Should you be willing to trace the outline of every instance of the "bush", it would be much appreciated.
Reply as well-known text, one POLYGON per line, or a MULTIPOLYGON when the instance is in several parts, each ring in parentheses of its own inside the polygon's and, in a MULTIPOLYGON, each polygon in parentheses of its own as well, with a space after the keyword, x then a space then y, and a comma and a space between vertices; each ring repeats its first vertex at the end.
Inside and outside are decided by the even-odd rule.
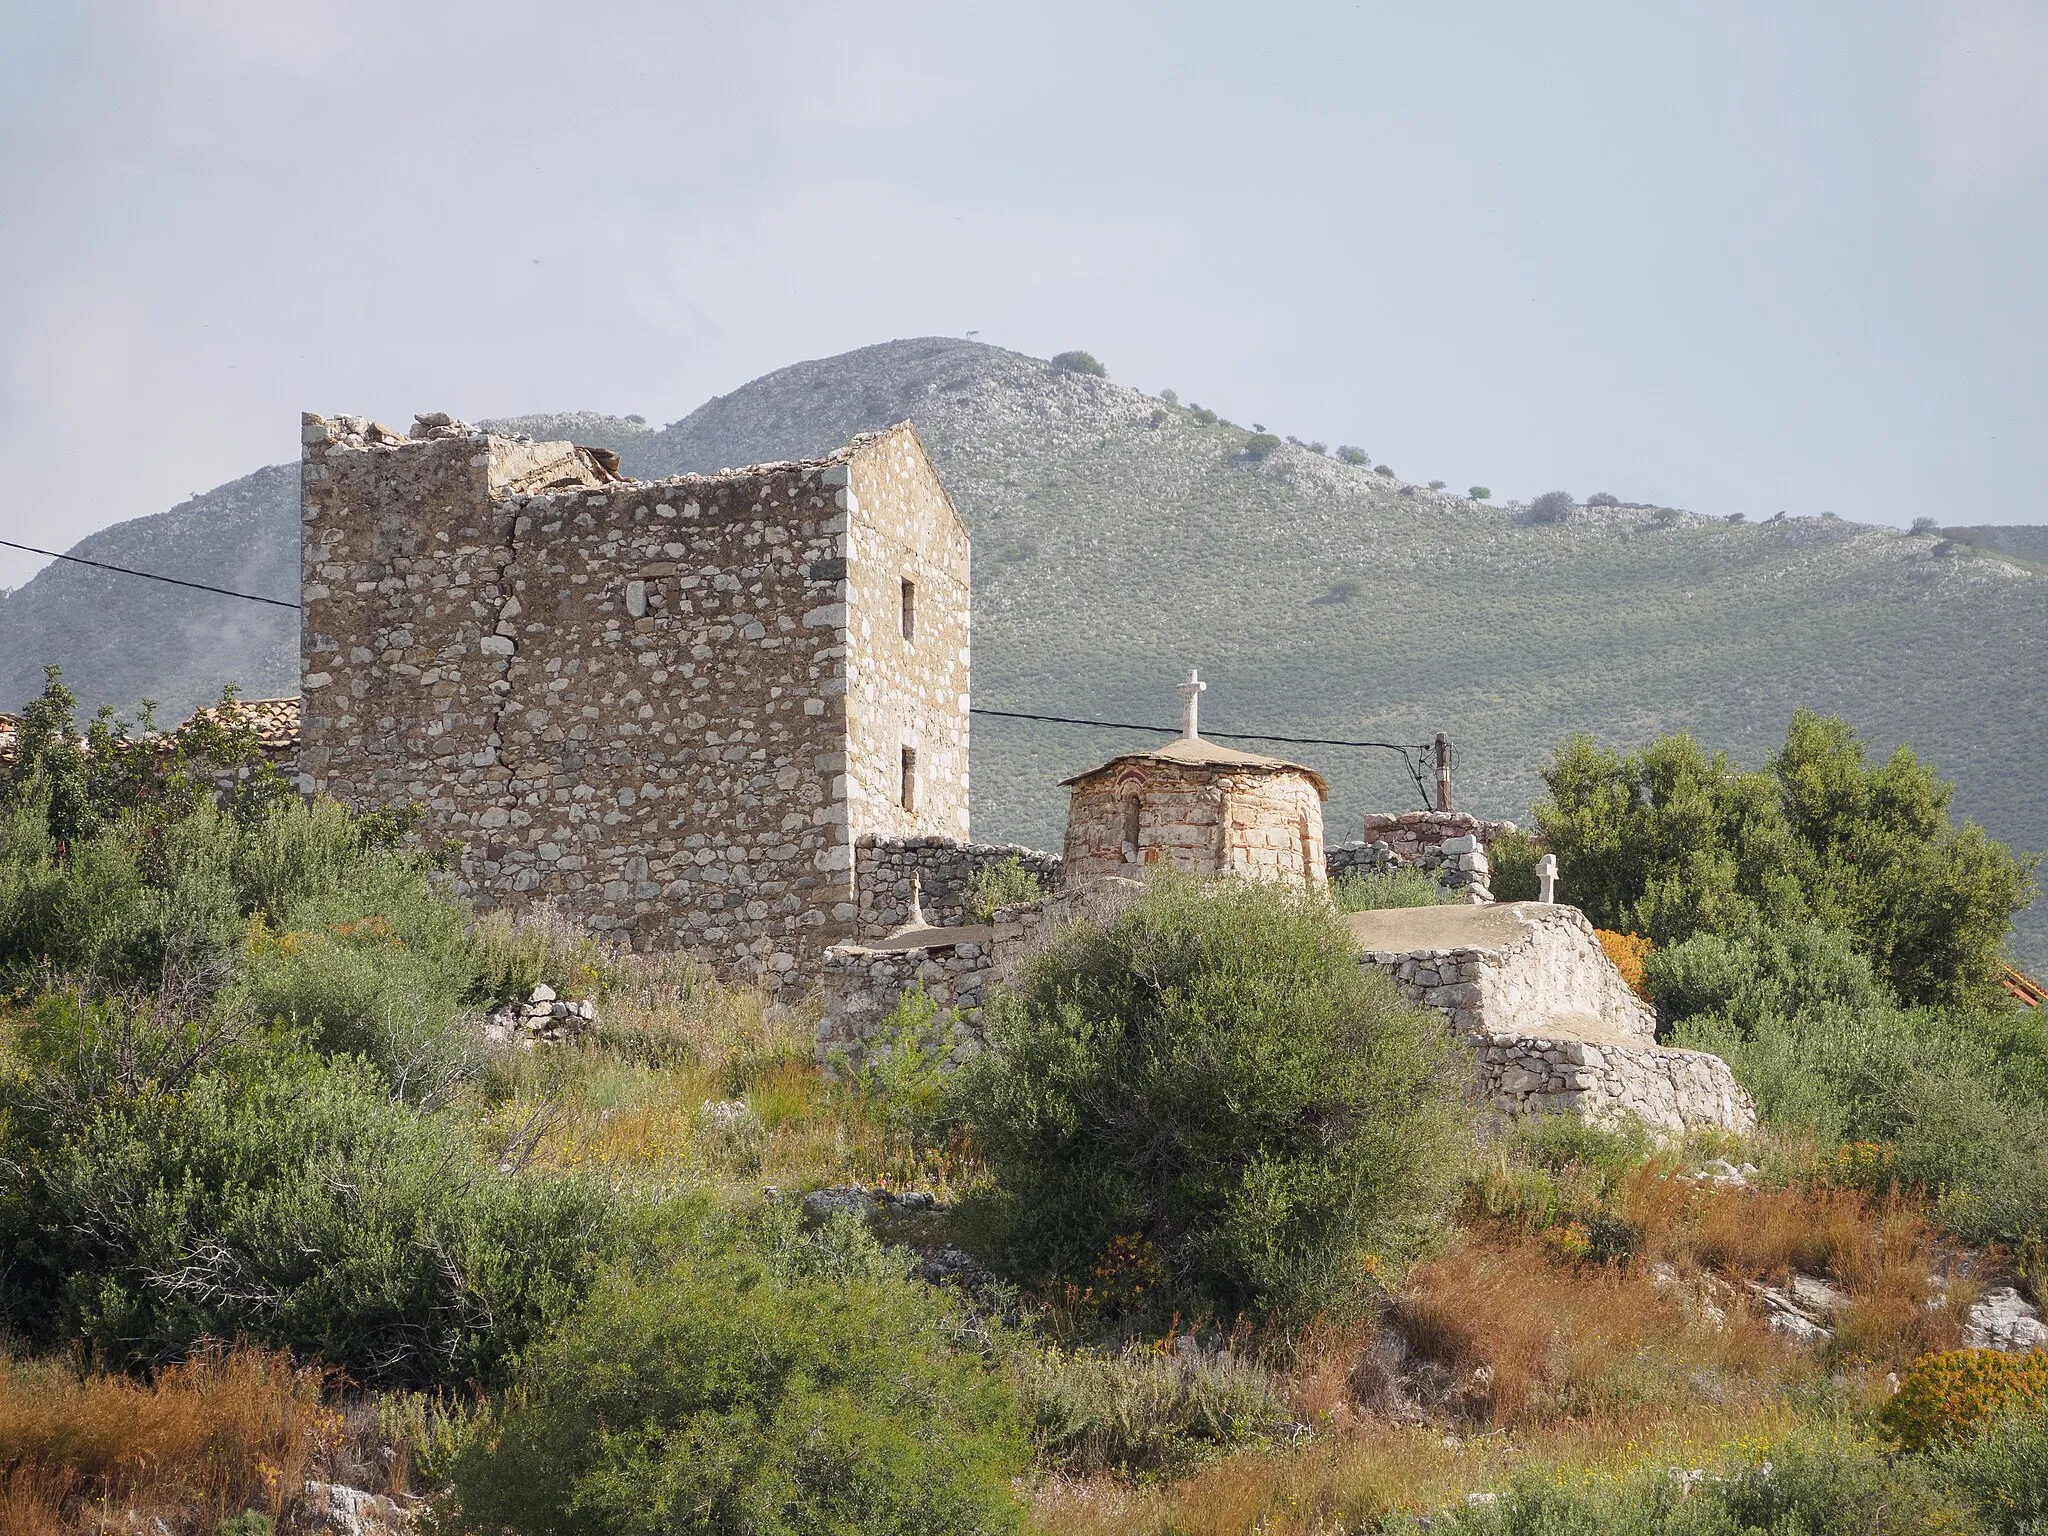
POLYGON ((1528 506, 1526 517, 1529 522, 1540 524, 1558 523, 1568 519, 1576 504, 1568 491, 1552 491, 1538 495, 1528 506))
POLYGON ((1935 1482, 1975 1509, 1998 1536, 2039 1536, 2048 1529, 2048 1412, 2019 1410, 2005 1413, 1971 1435, 1950 1438, 1930 1448, 1925 1458, 1935 1482))
POLYGON ((1404 1254, 1429 1230, 1444 1201, 1456 1155, 1464 1064, 1433 1015, 1409 1006, 1383 978, 1360 967, 1348 932, 1330 907, 1277 887, 1160 879, 1109 924, 1076 923, 984 1009, 989 1051, 959 1074, 959 1103, 991 1175, 977 1213, 995 1249, 1019 1275, 1082 1281, 1117 1243, 1143 1245, 1156 1255, 1164 1277, 1151 1308, 1293 1320, 1356 1301, 1367 1253, 1404 1254))
POLYGON ((2048 1065, 2048 1038, 2017 1009, 1954 1012, 1880 1007, 1857 1010, 1837 1005, 1817 1008, 1745 1035, 1722 1017, 1708 1013, 1685 1022, 1673 1032, 1674 1043, 1722 1055, 1754 1098, 1765 1124, 1812 1131, 1828 1141, 1875 1144, 1882 1173, 1939 1195, 1942 1219, 1969 1242, 1998 1242, 2036 1263, 2048 1248, 2048 1096, 2040 1087, 2048 1065))
POLYGON ((1395 472, 1390 465, 1382 463, 1375 466, 1373 472, 1377 475, 1391 479, 1396 477, 1395 472))
POLYGON ((1348 465, 1363 466, 1371 465, 1370 456, 1362 449, 1352 445, 1340 445, 1337 451, 1338 460, 1348 465))
POLYGON ((932 1144, 942 1139, 952 1120, 944 1076, 957 1038, 957 1019, 951 1010, 942 1009, 925 991, 921 981, 914 984, 878 1024, 858 1065, 838 1058, 834 1063, 855 1099, 867 1105, 882 1123, 909 1136, 916 1144, 932 1144))
POLYGON ((1498 902, 1535 901, 1540 894, 1540 883, 1536 874, 1536 866, 1545 850, 1535 838, 1518 829, 1498 832, 1487 845, 1489 865, 1489 888, 1498 902))
POLYGON ((1586 505, 1590 507, 1613 508, 1621 505, 1619 498, 1610 493, 1604 492, 1596 492, 1587 498, 1586 505))
POLYGON ((1326 456, 1328 452, 1328 445, 1320 441, 1310 441, 1305 446, 1310 453, 1320 456, 1326 456))
POLYGON ((1106 369, 1095 357, 1086 351, 1072 350, 1055 354, 1050 361, 1054 367, 1065 372, 1106 378, 1106 369))
POLYGON ((1485 501, 1490 500, 1493 494, 1490 488, 1482 485, 1474 485, 1468 488, 1468 498, 1475 501, 1485 501))
POLYGON ((1337 910, 1345 913, 1451 904, 1459 900, 1419 867, 1406 866, 1372 874, 1346 872, 1333 883, 1331 893, 1337 910))
POLYGON ((1913 519, 1909 531, 1912 536, 1935 534, 1940 531, 1940 525, 1937 519, 1930 516, 1921 516, 1913 519))
POLYGON ((1173 388, 1164 388, 1159 391, 1158 398, 1170 406, 1177 406, 1179 402, 1179 396, 1173 388))
POLYGON ((1248 438, 1243 449, 1244 456, 1254 462, 1264 459, 1281 446, 1281 439, 1273 434, 1259 430, 1248 438))
POLYGON ((1190 413, 1193 419, 1202 426, 1213 426, 1217 424, 1219 419, 1218 414, 1213 410, 1190 404, 1190 413))
POLYGON ((1647 1001, 1652 1000, 1645 982, 1645 963, 1654 951, 1654 945, 1646 938, 1636 935, 1618 933, 1605 929, 1596 931, 1596 938, 1603 952, 1633 992, 1647 1001))
POLYGON ((987 924, 999 908, 1036 901, 1048 893, 1042 878, 1024 865, 1021 856, 1015 854, 977 866, 968 879, 963 906, 969 922, 987 924))
POLYGON ((0 1323, 44 1345, 77 1339, 115 1366, 175 1359, 204 1338, 242 1338, 318 1357, 371 1384, 451 1385, 490 1377, 587 1278, 588 1265, 617 1238, 619 1217, 608 1193, 585 1182, 492 1172, 467 1126, 448 1113, 424 1115, 394 1099, 384 1079, 360 1061, 323 1058, 284 1036, 238 1041, 215 1027, 159 1024, 112 1006, 45 997, 14 1043, 15 1071, 0 1083, 0 1305, 0 1323))
POLYGON ((1902 1376, 1899 1388, 1878 1416, 1885 1429, 1907 1450, 1916 1450, 1978 1428, 2015 1409, 2048 1412, 2048 1352, 2036 1350, 2021 1354, 1988 1349, 1960 1349, 1922 1357, 1902 1376))
POLYGON ((1722 1474, 1698 1480, 1677 1477, 1667 1468, 1646 1469, 1618 1482, 1603 1478, 1571 1483, 1560 1477, 1526 1473, 1495 1499, 1433 1517, 1428 1528, 1439 1536, 1694 1536, 1795 1536, 1825 1532, 1833 1536, 1921 1536, 1930 1531, 1968 1529, 1954 1508, 1914 1465, 1894 1466, 1869 1446, 1819 1440, 1780 1442, 1722 1474))
POLYGON ((785 1219, 765 1243, 725 1243, 709 1234, 665 1268, 610 1275, 575 1316, 521 1357, 514 1388, 459 1454, 452 1470, 455 1524, 470 1531, 541 1536, 559 1533, 750 1532, 763 1536, 816 1536, 855 1531, 990 1533, 1016 1530, 1021 1516, 1008 1484, 1028 1460, 1021 1418, 1004 1383, 960 1343, 962 1322, 941 1292, 906 1281, 903 1267, 846 1217, 823 1235, 799 1239, 785 1219))
POLYGON ((1974 826, 1955 827, 1947 813, 1953 790, 1903 746, 1879 767, 1867 764, 1862 745, 1845 722, 1800 711, 1792 721, 1785 747, 1760 771, 1742 772, 1720 753, 1708 758, 1688 736, 1667 736, 1623 758, 1581 736, 1559 749, 1543 775, 1549 796, 1536 807, 1536 820, 1573 900, 1599 926, 1645 934, 1670 946, 1702 932, 1729 933, 1811 920, 1847 932, 1880 979, 1907 1002, 1961 1002, 1991 990, 2012 916, 2033 898, 2032 861, 2017 858, 1974 826))
POLYGON ((1644 982, 1666 1023, 1712 1012, 1746 1037, 1779 1025, 1786 1019, 1834 1006, 1862 1010, 1889 1005, 1891 996, 1845 933, 1809 921, 1778 924, 1749 923, 1729 934, 1702 933, 1651 953, 1644 966, 1644 982))
POLYGON ((1428 490, 1437 491, 1445 489, 1447 483, 1439 478, 1428 482, 1428 490))

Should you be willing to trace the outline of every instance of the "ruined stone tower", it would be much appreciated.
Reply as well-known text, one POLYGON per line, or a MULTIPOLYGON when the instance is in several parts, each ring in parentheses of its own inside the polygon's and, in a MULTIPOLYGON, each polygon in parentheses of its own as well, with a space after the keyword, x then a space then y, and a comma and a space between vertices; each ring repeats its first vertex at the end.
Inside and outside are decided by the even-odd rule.
POLYGON ((970 540, 910 425, 861 438, 826 458, 640 483, 620 479, 608 453, 485 433, 441 416, 422 417, 408 438, 358 418, 305 416, 303 436, 302 783, 359 806, 422 805, 426 839, 458 841, 457 877, 482 907, 552 896, 573 917, 638 949, 678 948, 799 981, 822 948, 856 932, 855 845, 880 839, 967 837, 970 540))

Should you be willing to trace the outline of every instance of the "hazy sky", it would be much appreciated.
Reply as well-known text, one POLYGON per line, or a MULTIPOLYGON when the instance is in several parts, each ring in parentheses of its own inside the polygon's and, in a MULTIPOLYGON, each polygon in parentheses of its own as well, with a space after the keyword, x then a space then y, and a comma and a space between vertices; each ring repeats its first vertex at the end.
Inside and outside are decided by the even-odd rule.
MULTIPOLYGON (((1862 520, 2046 521, 2041 421, 2048 418, 2048 0, 1829 3, 1089 4, 564 4, 258 0, 0 1, 0 535, 56 546, 296 452, 296 412, 605 410, 666 421, 774 366, 894 337, 962 332, 1038 354, 1085 346, 1120 379, 1304 437, 1359 444, 1409 478, 1488 483, 1503 497, 1560 487, 1726 512, 1833 511, 1862 520)), ((0 552, 0 585, 19 583, 41 562, 0 552)))

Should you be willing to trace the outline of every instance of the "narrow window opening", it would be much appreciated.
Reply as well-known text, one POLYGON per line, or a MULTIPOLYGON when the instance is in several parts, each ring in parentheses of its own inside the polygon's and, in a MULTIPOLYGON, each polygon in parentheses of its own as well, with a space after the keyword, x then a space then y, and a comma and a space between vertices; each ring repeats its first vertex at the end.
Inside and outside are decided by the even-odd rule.
POLYGON ((1121 803, 1122 822, 1121 847, 1123 862, 1135 864, 1139 861, 1140 811, 1140 800, 1136 795, 1124 797, 1121 803))
POLYGON ((909 642, 914 640, 916 623, 916 583, 907 577, 901 580, 901 631, 903 640, 909 642))
POLYGON ((906 746, 901 749, 901 776, 900 791, 901 805, 904 811, 914 813, 917 809, 918 786, 917 781, 917 754, 914 748, 906 746))

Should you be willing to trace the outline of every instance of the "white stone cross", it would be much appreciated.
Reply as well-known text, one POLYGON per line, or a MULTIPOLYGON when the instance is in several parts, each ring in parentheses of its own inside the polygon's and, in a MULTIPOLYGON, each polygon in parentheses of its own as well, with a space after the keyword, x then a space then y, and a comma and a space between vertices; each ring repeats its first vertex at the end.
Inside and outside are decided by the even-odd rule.
POLYGON ((1554 853, 1544 853, 1536 864, 1536 872, 1539 882, 1539 902, 1546 904, 1554 903, 1557 872, 1557 863, 1554 853))
POLYGON ((1184 699, 1182 727, 1183 739, 1198 739, 1198 702, 1200 694, 1205 691, 1208 685, 1200 680, 1198 670, 1191 667, 1188 682, 1178 686, 1177 690, 1184 699))

